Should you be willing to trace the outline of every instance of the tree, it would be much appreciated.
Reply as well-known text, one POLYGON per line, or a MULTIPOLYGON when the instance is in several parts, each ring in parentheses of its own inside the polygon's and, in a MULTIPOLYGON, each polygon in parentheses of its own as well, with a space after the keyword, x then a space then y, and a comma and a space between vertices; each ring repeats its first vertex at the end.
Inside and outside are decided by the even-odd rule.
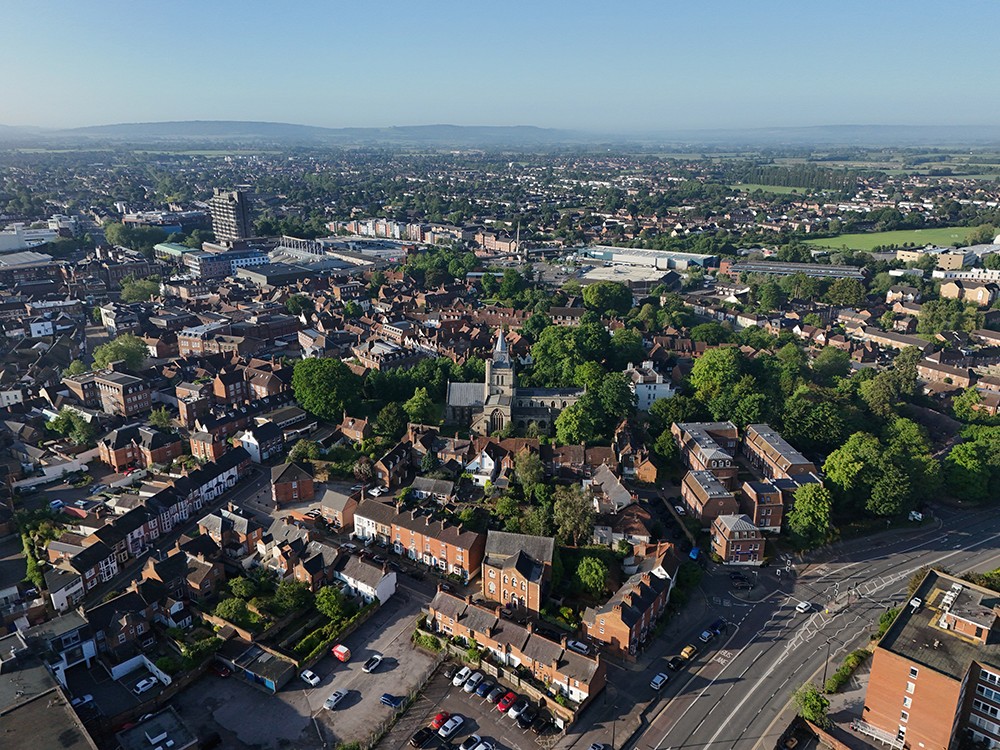
POLYGON ((670 463, 679 457, 679 450, 672 433, 668 430, 664 430, 655 440, 652 447, 653 453, 665 463, 670 463))
POLYGON ((555 420, 556 434, 557 441, 562 444, 578 444, 589 443, 596 439, 600 427, 599 420, 602 416, 600 401, 595 394, 587 392, 577 402, 562 410, 555 420))
POLYGON ((755 294, 758 307, 761 311, 768 312, 780 309, 784 302, 784 294, 780 286, 776 282, 768 280, 764 282, 757 287, 755 294))
POLYGON ((293 446, 288 455, 288 462, 294 462, 311 461, 318 460, 322 454, 322 450, 319 444, 315 441, 304 439, 300 439, 293 446))
POLYGON ((845 501, 863 506, 858 500, 866 497, 868 491, 877 479, 881 464, 883 446, 875 436, 864 432, 856 432, 850 436, 844 445, 829 454, 823 466, 828 483, 845 501))
POLYGON ((731 332, 726 328, 717 322, 709 322, 694 326, 690 331, 690 338, 694 341, 703 342, 711 346, 714 346, 729 340, 731 332))
POLYGON ((885 517, 899 514, 905 509, 911 491, 909 478, 900 468, 892 464, 887 464, 882 467, 880 475, 873 485, 865 508, 875 515, 885 517))
POLYGON ((704 403, 708 403, 713 398, 728 388, 734 386, 742 374, 744 366, 744 360, 737 347, 711 348, 695 361, 690 376, 691 385, 695 388, 697 398, 704 403))
POLYGON ((989 496, 989 482, 990 474, 987 456, 981 443, 977 442, 967 442, 954 445, 943 461, 947 487, 953 496, 977 502, 985 501, 989 496))
POLYGON ((597 362, 593 361, 587 361, 580 364, 576 365, 574 372, 574 384, 589 391, 596 391, 606 375, 605 369, 597 362))
POLYGON ((322 588, 316 593, 315 600, 315 606, 318 611, 332 621, 337 621, 343 619, 346 614, 345 602, 341 593, 334 587, 327 586, 322 588))
POLYGON ((440 463, 436 455, 432 451, 428 450, 421 458, 420 463, 420 473, 427 474, 434 471, 439 467, 440 463))
POLYGON ((355 479, 363 484, 370 483, 374 474, 374 468, 371 460, 367 457, 362 457, 357 460, 352 467, 352 471, 355 479))
POLYGON ((858 304, 865 298, 865 289, 860 280, 849 278, 840 278, 833 282, 827 292, 826 298, 829 303, 840 306, 849 306, 858 304))
POLYGON ((163 429, 171 429, 173 426, 173 419, 170 413, 164 405, 160 407, 152 410, 148 419, 149 423, 156 427, 163 429))
POLYGON ((215 607, 215 615, 233 623, 246 623, 250 618, 250 611, 245 600, 234 597, 222 601, 215 607))
POLYGON ((519 483, 524 487, 529 487, 541 482, 544 477, 544 466, 538 454, 533 452, 525 451, 516 456, 515 461, 515 475, 519 483))
POLYGON ((426 424, 435 421, 435 407, 426 387, 418 387, 411 398, 404 403, 403 408, 412 423, 426 424))
POLYGON ((614 315, 623 316, 632 308, 632 294, 628 287, 618 282, 601 281, 584 287, 582 294, 584 303, 587 308, 601 315, 614 315))
POLYGON ((794 494, 794 504, 787 520, 789 528, 806 547, 816 546, 824 542, 829 534, 831 522, 830 522, 833 500, 829 491, 820 484, 809 484, 799 487, 794 494))
POLYGON ((293 580, 283 580, 278 585, 274 594, 273 603, 282 613, 289 613, 305 609, 311 605, 313 598, 312 592, 304 582, 293 580))
POLYGON ((293 294, 285 301, 285 306, 289 313, 297 317, 304 312, 308 314, 312 313, 315 309, 315 304, 311 298, 303 294, 293 294))
POLYGON ((112 362, 123 361, 127 369, 136 371, 142 368, 146 360, 148 353, 147 345, 139 338, 132 334, 123 334, 105 344, 96 347, 94 351, 94 363, 96 368, 107 368, 112 362))
POLYGON ((829 722, 827 714, 830 705, 829 700, 825 698, 817 687, 811 683, 805 683, 793 694, 793 700, 797 708, 799 716, 816 725, 822 727, 828 726, 829 722))
POLYGON ((389 402, 380 410, 376 419, 376 428, 378 433, 396 441, 406 430, 406 425, 407 415, 403 408, 396 402, 389 402))
POLYGON ((302 408, 320 418, 336 422, 357 403, 361 389, 361 380, 341 360, 310 358, 295 363, 292 380, 293 392, 296 400, 302 408))
POLYGON ((83 374, 89 371, 89 369, 82 361, 77 359, 72 361, 67 368, 64 369, 62 373, 64 377, 70 377, 83 374))
POLYGON ((123 279, 120 284, 121 288, 120 297, 121 301, 126 303, 141 302, 147 302, 160 293, 160 278, 157 276, 151 276, 140 280, 130 276, 123 279))
POLYGON ((576 570, 576 578, 586 592, 593 596, 598 596, 604 592, 608 576, 608 568, 600 558, 588 556, 581 559, 576 570))
POLYGON ((94 442, 96 437, 96 431, 93 425, 88 422, 83 415, 76 411, 64 407, 47 425, 50 430, 69 438, 75 445, 88 445, 94 442))
POLYGON ((703 413, 703 407, 691 397, 682 395, 675 395, 674 397, 658 399, 651 404, 648 412, 651 424, 651 430, 655 433, 659 433, 669 429, 673 423, 681 423, 689 421, 696 421, 703 413))
POLYGON ((849 353, 828 345, 822 349, 812 362, 812 370, 817 379, 823 383, 830 384, 837 378, 847 375, 850 370, 850 358, 849 353))
POLYGON ((543 313, 534 313, 525 323, 525 325, 520 329, 520 333, 533 342, 537 341, 542 332, 547 328, 552 325, 551 319, 543 313))
POLYGON ((623 369, 630 363, 637 363, 643 361, 646 351, 641 334, 635 328, 620 328, 612 334, 610 359, 615 369, 623 369))
POLYGON ((893 409, 900 400, 901 392, 898 378, 890 371, 879 372, 874 378, 861 383, 859 387, 859 395, 872 412, 880 417, 887 418, 893 413, 893 409))
MULTIPOLYGON (((635 410, 636 397, 630 386, 630 382, 625 374, 620 372, 611 374, 604 378, 598 389, 598 398, 607 421, 615 423, 626 417, 635 410)), ((614 425, 608 424, 609 427, 614 425)))
POLYGON ((515 498, 509 495, 502 495, 496 502, 494 508, 494 512, 497 517, 503 520, 514 518, 520 515, 520 505, 515 498))
POLYGON ((234 596, 246 601, 248 601, 258 594, 258 589, 257 584, 252 580, 245 577, 238 577, 229 581, 229 587, 230 591, 234 596))
POLYGON ((572 539, 575 546, 581 536, 587 536, 592 532, 595 513, 591 498, 587 496, 578 484, 557 487, 554 494, 553 515, 553 521, 559 535, 563 540, 572 539))

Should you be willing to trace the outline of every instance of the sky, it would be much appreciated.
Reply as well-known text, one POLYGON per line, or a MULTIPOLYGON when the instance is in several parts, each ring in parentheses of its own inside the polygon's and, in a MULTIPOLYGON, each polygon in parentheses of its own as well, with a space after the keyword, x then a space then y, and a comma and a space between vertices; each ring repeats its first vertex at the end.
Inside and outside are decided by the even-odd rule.
POLYGON ((174 120, 258 120, 336 127, 437 124, 480 125, 530 125, 604 133, 851 124, 934 125, 1000 125, 1000 56, 995 52, 1000 6, 995 0, 930 1, 856 0, 698 0, 618 1, 508 0, 342 2, 338 0, 60 1, 6 0, 2 14, 3 42, 0 46, 0 124, 59 127, 174 120))

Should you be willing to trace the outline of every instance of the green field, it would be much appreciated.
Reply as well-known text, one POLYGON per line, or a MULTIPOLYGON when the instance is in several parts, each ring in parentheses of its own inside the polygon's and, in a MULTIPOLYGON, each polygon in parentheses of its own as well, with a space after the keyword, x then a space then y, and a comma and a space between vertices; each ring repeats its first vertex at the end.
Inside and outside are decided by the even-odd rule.
POLYGON ((777 194, 805 194, 810 191, 805 188, 782 186, 775 186, 759 184, 742 183, 729 185, 729 187, 745 192, 753 192, 757 190, 777 194))
POLYGON ((848 248, 854 250, 869 251, 878 246, 896 245, 901 246, 908 244, 920 247, 930 244, 942 246, 950 246, 956 242, 965 242, 967 236, 973 229, 969 227, 945 227, 924 229, 892 231, 841 235, 837 237, 812 239, 806 240, 806 244, 835 249, 848 248))

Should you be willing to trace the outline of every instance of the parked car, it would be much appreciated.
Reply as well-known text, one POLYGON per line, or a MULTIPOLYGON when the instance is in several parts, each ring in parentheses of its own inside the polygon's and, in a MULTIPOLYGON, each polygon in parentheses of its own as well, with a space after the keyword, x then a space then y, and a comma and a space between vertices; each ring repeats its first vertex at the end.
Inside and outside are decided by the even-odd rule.
POLYGON ((404 698, 400 696, 395 696, 389 693, 383 693, 380 698, 380 703, 391 708, 396 709, 400 708, 404 702, 404 698))
POLYGON ((705 629, 699 636, 699 640, 704 643, 708 643, 715 637, 715 633, 709 629, 705 629))
POLYGON ((375 555, 372 557, 372 561, 380 565, 384 565, 387 561, 386 557, 379 555, 375 555))
POLYGON ((503 687, 499 685, 490 690, 485 699, 487 702, 495 705, 503 698, 507 691, 503 687))
POLYGON ((709 625, 708 629, 712 631, 717 636, 722 634, 725 630, 727 626, 726 620, 722 618, 718 618, 709 625))
POLYGON ((683 668, 684 660, 679 656, 674 656, 668 660, 667 664, 668 668, 674 671, 678 671, 683 668))
POLYGON ((491 742, 483 740, 473 750, 495 750, 495 746, 491 742))
POLYGON ((300 678, 309 685, 314 687, 319 685, 321 681, 318 675, 307 669, 300 672, 300 678))
POLYGON ((430 725, 432 729, 436 730, 441 728, 451 717, 450 713, 446 711, 441 711, 435 716, 430 725))
POLYGON ((501 698, 497 704, 497 710, 505 714, 517 700, 518 696, 513 692, 509 691, 501 698))
POLYGON ((572 639, 567 641, 566 647, 571 650, 583 655, 590 655, 590 647, 585 643, 572 639))
POLYGON ((219 662, 215 662, 208 668, 211 672, 221 678, 226 678, 232 675, 231 669, 219 662))
POLYGON ((348 695, 347 691, 343 689, 338 689, 328 697, 324 703, 324 709, 332 710, 348 695))
POLYGON ((365 662, 362 668, 364 673, 371 673, 375 671, 383 661, 383 656, 377 652, 367 660, 365 662))
POLYGON ((734 571, 729 573, 729 578, 733 581, 747 581, 747 576, 743 573, 738 571, 734 571))
POLYGON ((473 734, 464 740, 459 746, 458 750, 472 750, 481 743, 482 739, 479 735, 473 734))
POLYGON ((474 693, 484 676, 480 671, 476 671, 467 679, 463 686, 463 691, 467 693, 474 693))
POLYGON ((496 685, 496 683, 489 679, 483 679, 476 688, 475 693, 478 696, 484 698, 493 690, 496 685))
POLYGON ((687 514, 686 510, 683 506, 679 505, 674 505, 675 510, 679 516, 686 516, 687 514))
POLYGON ((141 680, 133 687, 133 692, 136 696, 141 695, 155 687, 159 682, 158 678, 154 676, 149 677, 141 680))
POLYGON ((429 727, 422 727, 415 732, 411 737, 409 741, 410 746, 417 748, 422 748, 433 735, 433 730, 429 727))
POLYGON ((82 696, 72 699, 71 704, 74 707, 80 707, 93 702, 93 697, 90 693, 82 696))
POLYGON ((472 670, 468 666, 464 666, 456 673, 452 679, 452 683, 454 687, 458 687, 464 684, 472 674, 472 670))
POLYGON ((682 659, 686 661, 690 660, 699 652, 697 647, 692 644, 688 644, 682 651, 680 655, 682 659))
POLYGON ((521 729, 526 730, 530 728, 537 716, 537 709, 529 706, 517 716, 516 721, 521 729))
POLYGON ((660 691, 664 685, 666 685, 669 679, 668 674, 660 672, 656 674, 652 679, 649 686, 656 691, 660 691))
POLYGON ((507 716, 513 719, 517 719, 520 714, 529 707, 530 704, 527 698, 523 697, 519 697, 513 704, 507 712, 507 716))
POLYGON ((590 750, 606 750, 605 747, 604 743, 594 743, 587 749, 590 750))
POLYGON ((337 644, 331 648, 331 654, 340 661, 346 663, 351 657, 351 652, 349 648, 342 644, 337 644))
POLYGON ((751 582, 744 580, 739 580, 732 583, 732 588, 736 590, 744 590, 748 591, 752 590, 753 586, 751 582))
POLYGON ((541 735, 548 731, 554 724, 552 717, 547 711, 540 711, 537 716, 531 727, 532 732, 537 735, 541 735))
POLYGON ((463 716, 455 714, 438 729, 438 735, 444 739, 448 739, 458 731, 465 721, 463 716))
POLYGON ((380 488, 376 487, 368 490, 368 494, 373 497, 377 497, 381 496, 385 491, 380 488))
POLYGON ((455 675, 459 669, 458 665, 454 663, 448 663, 444 669, 443 674, 446 679, 451 680, 455 675))
POLYGON ((805 601, 800 601, 795 609, 800 613, 804 613, 808 612, 812 610, 812 603, 805 601))

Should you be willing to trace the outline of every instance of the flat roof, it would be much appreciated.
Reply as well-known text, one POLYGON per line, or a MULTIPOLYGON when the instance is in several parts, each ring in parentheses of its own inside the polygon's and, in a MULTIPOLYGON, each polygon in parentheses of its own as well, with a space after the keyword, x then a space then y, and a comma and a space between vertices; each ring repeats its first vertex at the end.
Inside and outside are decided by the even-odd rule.
POLYGON ((135 726, 118 733, 116 738, 122 750, 151 750, 149 748, 168 747, 172 750, 182 750, 195 745, 197 739, 194 733, 183 721, 173 707, 167 707, 146 720, 140 722, 135 726))

